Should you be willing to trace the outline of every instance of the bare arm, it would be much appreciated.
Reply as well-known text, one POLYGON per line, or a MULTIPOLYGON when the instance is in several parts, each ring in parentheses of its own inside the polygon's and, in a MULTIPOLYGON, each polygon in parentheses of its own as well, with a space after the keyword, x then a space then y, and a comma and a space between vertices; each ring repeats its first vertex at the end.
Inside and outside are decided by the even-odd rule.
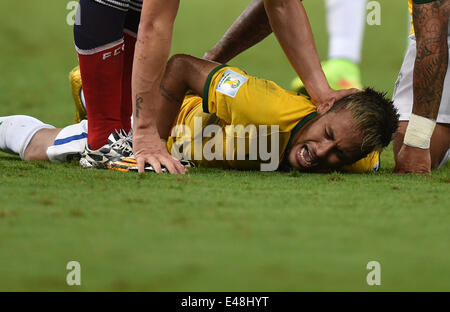
MULTIPOLYGON (((436 120, 441 102, 444 82, 448 66, 448 45, 447 40, 450 9, 450 0, 438 0, 429 3, 421 4, 413 3, 413 18, 416 37, 417 53, 414 67, 413 80, 413 87, 414 99, 412 113, 419 116, 432 120, 436 120)), ((430 149, 426 149, 403 144, 397 154, 396 161, 395 173, 431 173, 431 158, 430 149)), ((407 131, 415 128, 410 128, 412 122, 409 121, 407 131)))
POLYGON ((255 45, 272 33, 272 31, 264 6, 264 0, 253 0, 250 5, 246 8, 231 26, 217 44, 209 51, 205 54, 204 58, 221 63, 225 63, 249 48, 255 45))
POLYGON ((265 6, 271 26, 279 42, 285 53, 298 75, 302 78, 308 91, 312 98, 320 99, 320 95, 328 92, 330 88, 321 67, 312 32, 306 12, 301 1, 297 0, 264 0, 265 6))
POLYGON ((332 103, 352 93, 360 91, 356 89, 340 90, 335 90, 331 89, 322 70, 308 18, 301 0, 264 0, 265 7, 270 23, 271 27, 286 55, 295 70, 304 83, 307 90, 316 106, 327 103, 332 103))
POLYGON ((427 118, 436 120, 438 113, 442 96, 444 81, 448 65, 448 47, 447 38, 450 2, 449 0, 440 0, 425 4, 413 4, 413 19, 416 36, 417 50, 417 54, 415 62, 413 84, 414 96, 413 113, 427 118))
POLYGON ((160 88, 160 93, 163 99, 161 109, 157 112, 158 126, 158 130, 162 138, 167 139, 172 126, 187 91, 191 90, 195 93, 201 96, 203 93, 203 89, 207 78, 210 72, 220 64, 191 56, 182 54, 176 54, 169 60, 160 88))
POLYGON ((166 166, 171 173, 183 173, 184 169, 179 162, 172 158, 161 143, 157 127, 157 114, 162 104, 159 88, 165 69, 170 50, 174 23, 180 0, 145 0, 143 4, 135 52, 132 79, 133 112, 134 120, 133 148, 140 172, 143 172, 144 164, 149 162, 157 172, 161 172, 161 164, 166 166))
POLYGON ((269 35, 272 29, 296 72, 300 76, 315 104, 332 103, 352 93, 359 91, 355 89, 337 91, 331 89, 322 70, 307 15, 300 0, 254 0, 233 24, 220 41, 209 51, 205 54, 205 58, 223 63, 229 60, 257 43, 269 35))

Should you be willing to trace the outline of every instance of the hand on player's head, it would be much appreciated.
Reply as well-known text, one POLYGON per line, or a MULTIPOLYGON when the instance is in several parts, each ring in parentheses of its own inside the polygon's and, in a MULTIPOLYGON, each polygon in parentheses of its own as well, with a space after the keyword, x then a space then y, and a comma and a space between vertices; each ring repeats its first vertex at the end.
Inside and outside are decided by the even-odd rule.
POLYGON ((398 126, 398 114, 391 101, 383 94, 369 88, 365 90, 351 94, 333 104, 325 103, 318 107, 319 116, 312 120, 295 136, 288 153, 288 160, 291 166, 297 169, 305 171, 319 171, 337 168, 355 162, 375 150, 380 150, 389 144, 398 126))
POLYGON ((362 91, 362 90, 354 88, 350 89, 346 89, 336 90, 330 88, 328 92, 320 95, 322 97, 313 102, 318 108, 322 106, 329 107, 333 106, 334 104, 335 103, 348 96, 362 91))

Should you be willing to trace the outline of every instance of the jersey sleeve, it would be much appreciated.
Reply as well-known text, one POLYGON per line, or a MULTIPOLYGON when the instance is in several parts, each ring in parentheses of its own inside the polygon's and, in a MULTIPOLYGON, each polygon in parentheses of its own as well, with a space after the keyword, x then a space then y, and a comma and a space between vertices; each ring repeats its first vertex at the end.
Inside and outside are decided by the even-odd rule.
POLYGON ((281 131, 291 131, 294 126, 305 116, 315 111, 316 107, 304 96, 285 90, 272 81, 258 78, 249 75, 237 68, 222 65, 213 70, 208 77, 204 87, 203 102, 203 111, 206 113, 215 114, 228 124, 239 125, 246 125, 250 124, 259 125, 278 125, 281 131))

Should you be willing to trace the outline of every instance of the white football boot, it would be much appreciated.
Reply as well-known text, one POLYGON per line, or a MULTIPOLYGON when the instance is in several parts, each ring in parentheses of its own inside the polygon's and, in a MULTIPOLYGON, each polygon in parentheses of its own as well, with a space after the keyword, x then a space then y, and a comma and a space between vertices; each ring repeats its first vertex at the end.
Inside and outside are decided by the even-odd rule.
POLYGON ((86 147, 81 157, 80 162, 81 167, 86 168, 107 168, 110 163, 118 160, 124 157, 128 157, 133 156, 132 141, 131 130, 128 134, 123 130, 118 131, 114 131, 108 138, 108 143, 102 147, 97 150, 91 150, 87 144, 86 147))

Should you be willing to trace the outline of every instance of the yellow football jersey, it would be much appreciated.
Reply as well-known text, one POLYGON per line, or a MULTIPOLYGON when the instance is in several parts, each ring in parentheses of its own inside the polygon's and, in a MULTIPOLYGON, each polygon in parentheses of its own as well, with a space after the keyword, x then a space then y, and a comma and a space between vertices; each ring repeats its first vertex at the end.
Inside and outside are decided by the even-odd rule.
MULTIPOLYGON (((267 153, 260 154, 261 144, 265 144, 263 151, 276 151, 278 162, 276 168, 283 160, 285 152, 292 134, 317 115, 316 106, 312 104, 308 97, 283 89, 273 82, 247 75, 244 71, 225 65, 220 65, 210 73, 205 84, 203 97, 192 95, 186 96, 174 124, 172 135, 167 142, 167 149, 173 155, 194 161, 197 166, 205 167, 245 169, 261 169, 261 164, 271 162, 267 158, 267 153)), ((366 172, 371 171, 378 166, 378 152, 375 157, 370 155, 351 166, 346 166, 343 170, 353 172, 366 172)))
POLYGON ((363 158, 356 162, 350 165, 344 166, 341 169, 342 172, 356 173, 375 172, 379 170, 380 166, 380 154, 378 151, 374 151, 366 156, 367 157, 363 158))
POLYGON ((409 13, 411 17, 411 27, 410 34, 413 34, 414 32, 414 28, 412 16, 413 13, 412 0, 408 0, 408 5, 409 13))

